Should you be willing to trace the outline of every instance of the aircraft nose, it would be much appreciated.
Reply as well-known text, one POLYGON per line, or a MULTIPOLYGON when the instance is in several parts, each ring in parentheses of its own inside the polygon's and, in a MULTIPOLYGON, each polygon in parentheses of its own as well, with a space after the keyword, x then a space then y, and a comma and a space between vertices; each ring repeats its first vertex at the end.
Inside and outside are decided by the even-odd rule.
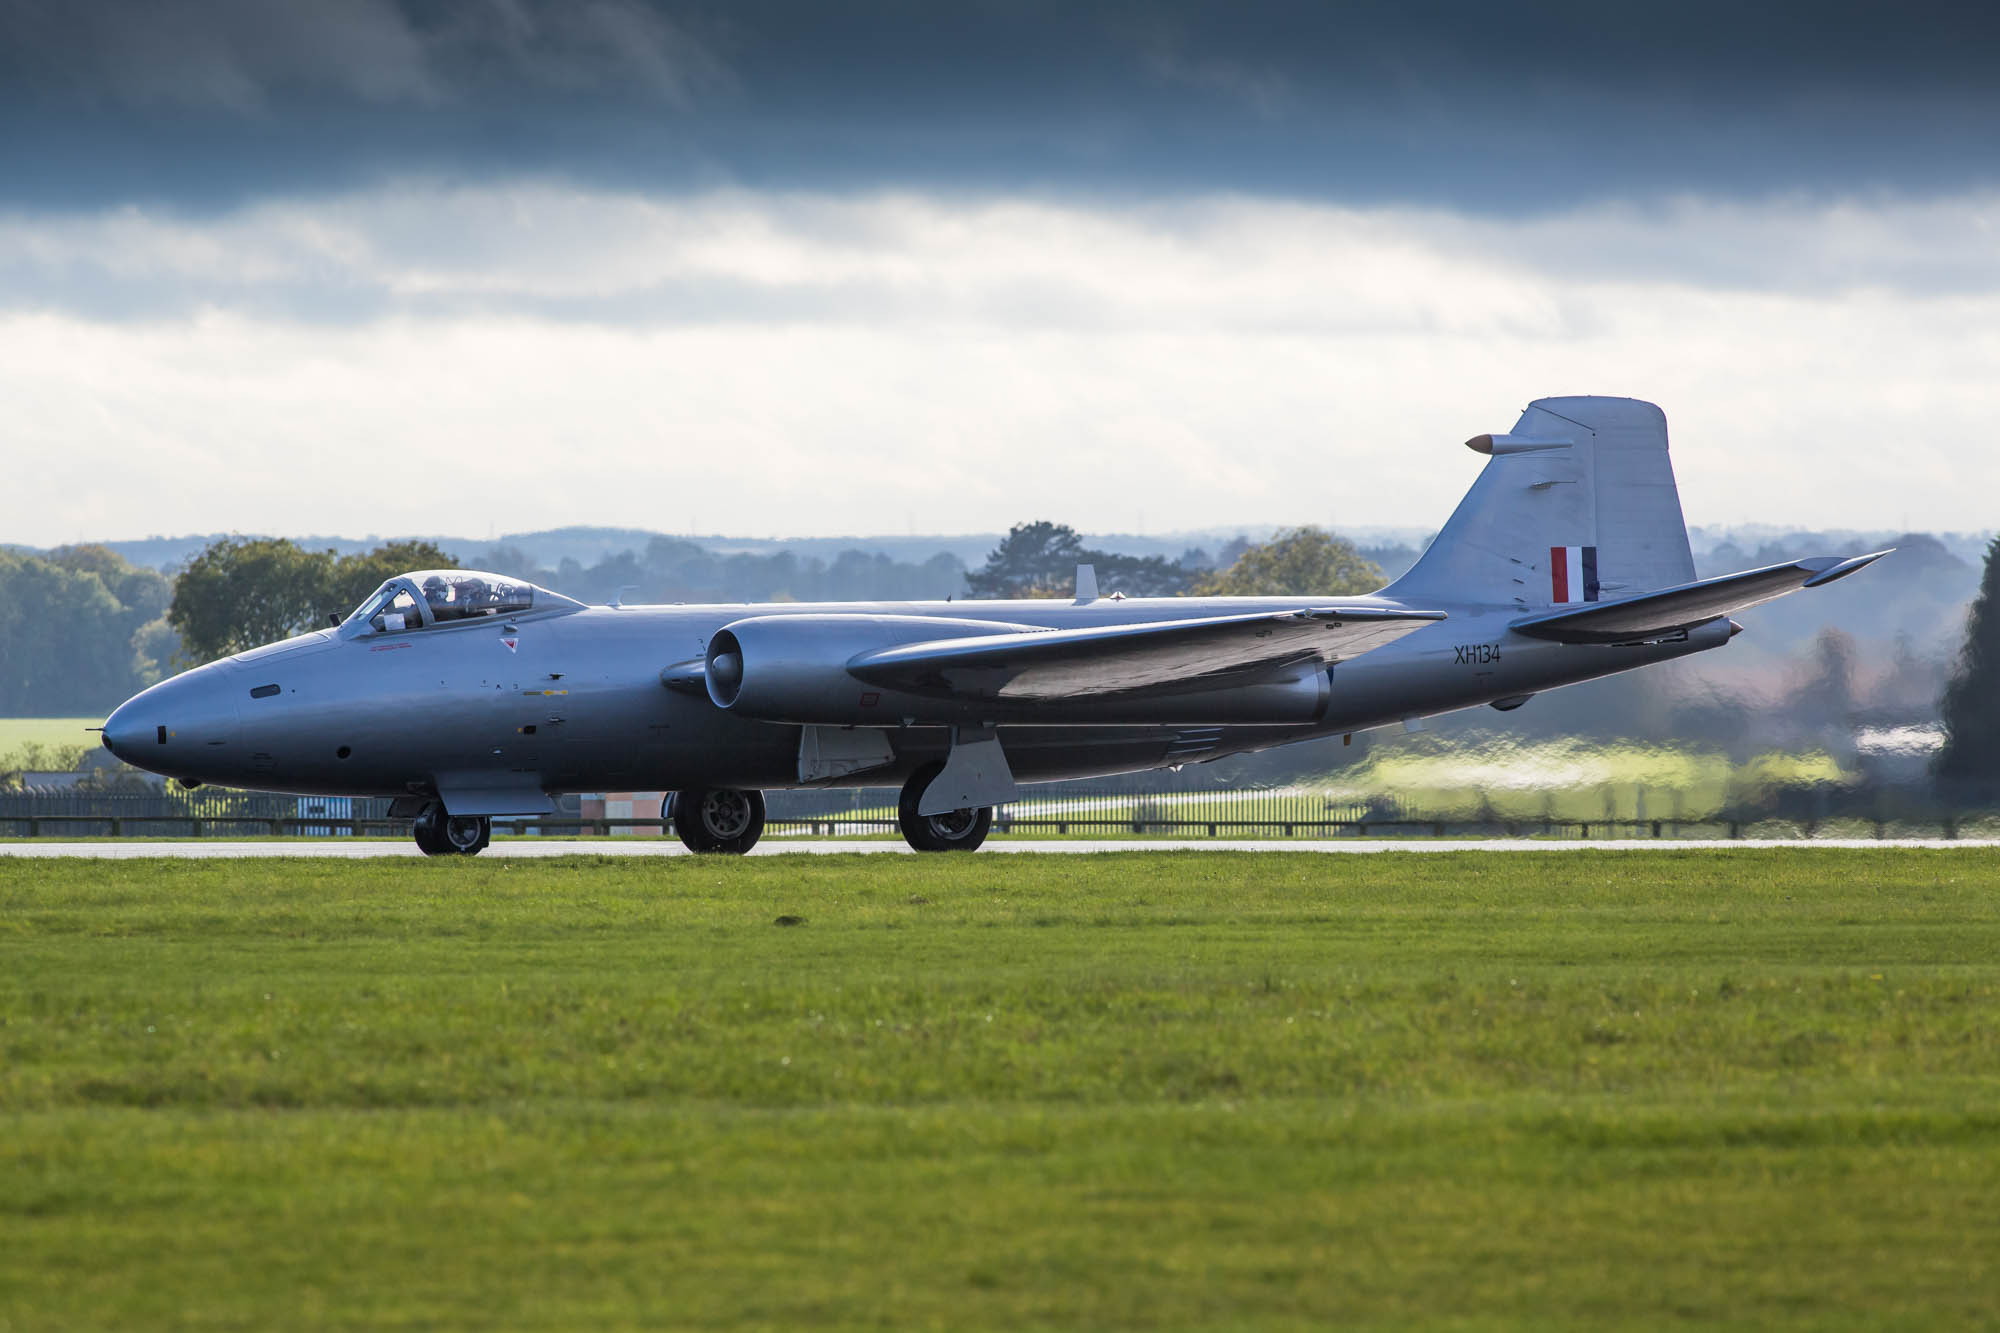
POLYGON ((140 696, 115 709, 103 727, 102 744, 121 760, 135 764, 142 740, 153 741, 152 728, 148 727, 140 716, 140 696))
POLYGON ((212 664, 163 681, 122 704, 105 722, 103 745, 127 764, 172 776, 192 777, 238 749, 239 727, 230 672, 221 664, 212 664))

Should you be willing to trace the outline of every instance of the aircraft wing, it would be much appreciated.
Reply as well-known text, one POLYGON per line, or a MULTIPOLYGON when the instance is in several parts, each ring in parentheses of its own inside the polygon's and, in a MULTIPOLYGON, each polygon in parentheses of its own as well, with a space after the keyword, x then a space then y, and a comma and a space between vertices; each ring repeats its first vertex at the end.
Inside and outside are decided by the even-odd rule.
POLYGON ((1446 617, 1443 612, 1321 607, 1164 621, 941 639, 898 645, 862 653, 847 662, 849 673, 868 683, 921 695, 1050 700, 1143 692, 1173 693, 1210 688, 1286 665, 1310 661, 1317 666, 1351 658, 1446 617))
POLYGON ((1886 550, 1850 558, 1819 557, 1712 578, 1626 598, 1537 614, 1510 622, 1513 630, 1534 637, 1572 644, 1609 644, 1649 639, 1681 631, 1804 588, 1824 586, 1857 571, 1890 552, 1886 550))

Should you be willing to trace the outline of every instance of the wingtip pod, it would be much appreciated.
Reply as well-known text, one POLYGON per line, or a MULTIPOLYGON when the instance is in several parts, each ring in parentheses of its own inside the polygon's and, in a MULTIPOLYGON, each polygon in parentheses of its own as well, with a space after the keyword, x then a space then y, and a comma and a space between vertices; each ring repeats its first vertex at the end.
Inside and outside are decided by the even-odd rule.
POLYGON ((1862 569, 1897 549, 1887 548, 1876 552, 1844 559, 1825 557, 1800 563, 1809 567, 1824 566, 1803 584, 1802 588, 1817 588, 1836 581, 1862 569))
POLYGON ((1468 449, 1486 456, 1500 456, 1571 448, 1574 442, 1572 440, 1488 433, 1473 437, 1465 442, 1468 449))

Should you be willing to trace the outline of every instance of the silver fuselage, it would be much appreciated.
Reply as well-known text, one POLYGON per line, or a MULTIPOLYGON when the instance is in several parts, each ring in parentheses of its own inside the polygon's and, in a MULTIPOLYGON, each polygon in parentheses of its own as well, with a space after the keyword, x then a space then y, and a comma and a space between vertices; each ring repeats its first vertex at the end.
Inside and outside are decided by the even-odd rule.
MULTIPOLYGON (((405 796, 461 786, 531 788, 545 792, 894 785, 947 750, 950 728, 936 718, 881 718, 895 763, 835 779, 801 780, 802 726, 739 717, 702 694, 663 685, 663 671, 701 658, 714 632, 745 617, 832 613, 993 621, 1052 628, 1152 622, 1301 606, 1297 597, 966 602, 558 607, 496 621, 466 621, 403 634, 372 634, 364 623, 322 630, 195 668, 136 695, 107 720, 105 744, 135 766, 190 782, 300 793, 405 796)), ((1237 723, 1228 714, 1229 690, 1208 692, 1218 704, 1102 699, 979 719, 996 725, 1016 778, 1039 781, 1146 770, 1373 727, 1513 698, 1718 647, 1734 629, 1720 618, 1673 641, 1623 646, 1562 645, 1509 631, 1519 607, 1431 604, 1449 617, 1329 669, 1313 682, 1318 702, 1296 721, 1237 723)), ((1327 599, 1343 605, 1418 610, 1380 596, 1327 599)))

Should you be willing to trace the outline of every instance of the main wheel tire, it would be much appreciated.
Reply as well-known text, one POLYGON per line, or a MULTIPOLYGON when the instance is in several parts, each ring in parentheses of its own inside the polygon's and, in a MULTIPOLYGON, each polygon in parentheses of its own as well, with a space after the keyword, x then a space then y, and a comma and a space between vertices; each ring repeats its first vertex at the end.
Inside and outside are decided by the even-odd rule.
POLYGON ((432 803, 418 815, 413 825, 413 835, 419 849, 427 856, 476 855, 490 843, 491 823, 489 818, 482 816, 449 816, 441 804, 432 803))
POLYGON ((442 806, 434 803, 426 807, 417 816, 412 827, 413 838, 421 852, 427 856, 442 856, 452 854, 452 848, 444 841, 443 828, 446 819, 442 806))
POLYGON ((673 794, 671 818, 676 832, 686 847, 697 853, 744 854, 760 839, 765 824, 766 808, 762 792, 752 789, 690 789, 673 794))
POLYGON ((913 849, 920 852, 974 851, 983 843, 992 825, 993 807, 964 808, 936 815, 919 815, 917 807, 923 793, 944 767, 943 762, 934 762, 917 770, 903 786, 898 805, 898 822, 904 837, 913 849))

